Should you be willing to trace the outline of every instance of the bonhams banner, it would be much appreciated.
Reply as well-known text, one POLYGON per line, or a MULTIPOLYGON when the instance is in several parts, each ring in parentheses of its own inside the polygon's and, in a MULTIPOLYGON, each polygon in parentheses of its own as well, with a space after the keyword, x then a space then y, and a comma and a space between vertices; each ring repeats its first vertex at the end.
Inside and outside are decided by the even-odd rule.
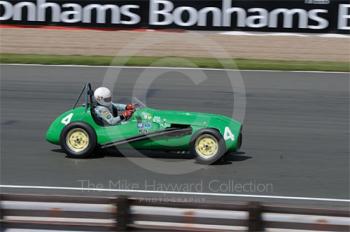
POLYGON ((224 30, 287 32, 345 33, 350 33, 350 4, 348 0, 257 0, 247 0, 151 0, 147 1, 143 0, 0 0, 0 20, 2 24, 33 25, 54 25, 98 27, 105 28, 174 28, 192 30, 224 30))

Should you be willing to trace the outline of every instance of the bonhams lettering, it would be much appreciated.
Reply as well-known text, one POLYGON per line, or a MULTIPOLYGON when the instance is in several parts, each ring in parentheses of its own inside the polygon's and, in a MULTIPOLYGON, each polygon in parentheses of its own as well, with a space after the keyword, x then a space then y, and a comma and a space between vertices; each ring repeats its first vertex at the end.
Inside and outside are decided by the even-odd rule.
POLYGON ((130 1, 97 1, 72 0, 68 1, 50 0, 6 1, 0 0, 0 19, 2 23, 34 24, 70 24, 87 25, 91 24, 112 27, 116 25, 126 26, 159 27, 167 27, 189 29, 205 29, 226 30, 243 29, 256 30, 285 30, 296 31, 300 30, 313 31, 324 31, 330 29, 343 31, 347 34, 350 29, 350 4, 346 4, 346 1, 324 2, 327 4, 312 4, 302 1, 281 1, 278 8, 269 0, 264 5, 264 1, 245 1, 245 5, 240 1, 229 0, 197 1, 172 1, 168 0, 130 1), (329 7, 334 3, 337 7, 329 7))

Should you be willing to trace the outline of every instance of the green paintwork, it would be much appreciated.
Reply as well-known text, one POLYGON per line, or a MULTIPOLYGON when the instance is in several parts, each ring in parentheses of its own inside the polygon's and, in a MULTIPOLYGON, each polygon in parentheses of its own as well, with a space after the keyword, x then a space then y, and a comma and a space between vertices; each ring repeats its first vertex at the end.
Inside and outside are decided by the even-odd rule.
POLYGON ((237 150, 238 143, 238 139, 241 129, 241 123, 225 116, 220 115, 192 112, 170 111, 147 108, 138 108, 129 120, 120 124, 113 126, 101 126, 96 124, 91 114, 90 109, 82 106, 68 111, 62 114, 53 121, 48 130, 46 135, 46 139, 53 144, 59 144, 60 136, 65 124, 61 121, 71 114, 74 114, 69 122, 84 122, 88 124, 95 130, 97 137, 97 143, 101 145, 122 140, 145 133, 163 130, 170 127, 174 124, 190 125, 192 128, 192 135, 188 135, 175 137, 170 137, 159 139, 150 139, 134 142, 129 144, 138 149, 155 150, 163 149, 170 150, 179 150, 188 149, 191 137, 195 132, 201 129, 208 128, 217 129, 225 139, 226 147, 229 151, 233 151, 237 150), (144 127, 151 126, 143 129, 148 131, 140 131, 140 118, 144 127), (232 133, 233 137, 227 136, 228 130, 232 133))

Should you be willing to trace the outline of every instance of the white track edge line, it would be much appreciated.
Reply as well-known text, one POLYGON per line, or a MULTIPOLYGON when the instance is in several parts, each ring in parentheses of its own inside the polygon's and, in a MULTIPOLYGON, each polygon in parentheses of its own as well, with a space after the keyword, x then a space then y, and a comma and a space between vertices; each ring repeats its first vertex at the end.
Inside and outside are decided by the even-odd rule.
POLYGON ((294 200, 299 200, 318 201, 339 202, 350 203, 350 199, 323 198, 302 197, 284 196, 265 195, 233 194, 220 193, 198 192, 187 192, 165 191, 141 190, 119 189, 90 188, 70 187, 48 186, 37 186, 15 185, 0 185, 0 188, 11 188, 16 189, 20 188, 25 189, 34 189, 57 190, 64 190, 81 191, 112 192, 135 193, 143 193, 166 194, 190 195, 210 196, 229 197, 255 198, 275 199, 294 200))
POLYGON ((28 64, 4 63, 0 63, 0 66, 26 66, 41 67, 45 66, 52 67, 66 67, 75 68, 73 67, 80 68, 104 68, 137 69, 165 69, 172 70, 176 69, 191 70, 195 70, 216 71, 233 71, 254 72, 281 72, 302 73, 323 73, 328 74, 326 73, 333 74, 331 73, 338 74, 349 74, 350 76, 350 72, 346 72, 326 71, 300 71, 294 70, 296 71, 290 70, 292 71, 282 70, 265 70, 235 69, 227 69, 211 68, 189 67, 165 67, 159 66, 161 67, 153 66, 119 66, 89 65, 67 65, 39 64, 28 64))

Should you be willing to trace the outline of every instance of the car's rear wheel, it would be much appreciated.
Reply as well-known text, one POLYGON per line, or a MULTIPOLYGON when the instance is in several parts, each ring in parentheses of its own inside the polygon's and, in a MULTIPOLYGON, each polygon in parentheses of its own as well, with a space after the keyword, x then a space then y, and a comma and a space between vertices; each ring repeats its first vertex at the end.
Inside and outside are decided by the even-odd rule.
POLYGON ((243 140, 243 136, 242 131, 239 135, 238 140, 238 144, 237 142, 238 146, 237 144, 237 150, 239 150, 241 148, 243 140))
POLYGON ((75 158, 83 158, 91 156, 96 147, 97 141, 95 132, 90 126, 85 123, 79 122, 74 122, 68 125, 62 130, 60 141, 62 149, 64 150, 68 157, 75 158))
POLYGON ((211 129, 203 129, 198 132, 192 137, 191 146, 191 152, 195 155, 196 159, 199 163, 206 164, 212 164, 219 160, 226 152, 226 148, 225 143, 221 135, 217 130, 211 129))

